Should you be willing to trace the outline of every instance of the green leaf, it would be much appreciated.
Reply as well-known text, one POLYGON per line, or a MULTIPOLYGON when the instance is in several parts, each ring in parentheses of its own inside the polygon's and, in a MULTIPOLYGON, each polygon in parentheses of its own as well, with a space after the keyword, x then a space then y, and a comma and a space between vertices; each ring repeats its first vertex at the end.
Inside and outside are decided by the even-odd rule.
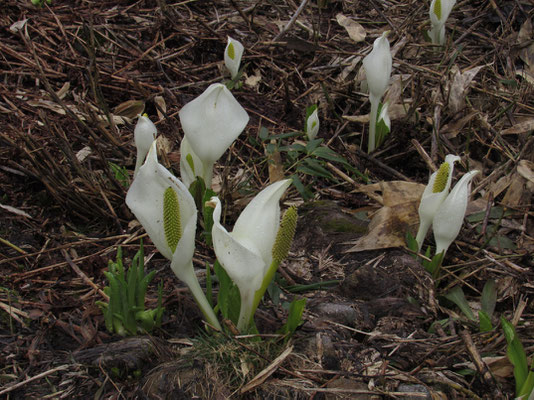
MULTIPOLYGON (((425 268, 432 276, 435 280, 439 275, 439 273, 444 254, 443 252, 439 254, 437 254, 431 258, 431 262, 426 261, 428 260, 423 260, 422 263, 425 268)), ((425 255, 428 259, 430 255, 429 249, 428 247, 425 255)))
POLYGON ((308 158, 303 161, 303 163, 297 167, 297 171, 313 176, 322 177, 328 179, 332 179, 331 173, 322 166, 321 167, 320 163, 316 160, 308 158))
POLYGON ((480 332, 488 332, 493 330, 492 322, 491 321, 491 317, 484 311, 479 309, 478 313, 479 319, 479 326, 480 332))
POLYGON ((327 147, 323 146, 319 146, 321 147, 318 147, 313 151, 311 155, 331 161, 339 163, 347 166, 350 165, 348 161, 331 149, 327 147))
POLYGON ((314 139, 312 140, 307 142, 306 147, 305 145, 305 150, 308 155, 311 155, 319 146, 323 141, 323 139, 314 139))
POLYGON ((122 167, 114 163, 110 162, 108 162, 108 164, 113 173, 115 178, 124 188, 128 188, 130 184, 128 172, 126 168, 124 166, 122 167))
POLYGON ((219 282, 219 291, 217 300, 217 306, 219 309, 223 318, 231 320, 235 324, 237 324, 240 308, 240 297, 238 287, 233 282, 219 262, 217 260, 214 264, 214 270, 219 282))
POLYGON ((523 385, 520 390, 519 395, 518 393, 518 398, 529 399, 534 389, 534 359, 533 357, 527 377, 523 385))
POLYGON ((495 308, 497 297, 497 291, 495 287, 495 282, 493 279, 489 279, 485 284, 482 291, 481 300, 481 307, 484 312, 491 318, 493 314, 495 308))
POLYGON ((302 299, 294 299, 291 303, 289 309, 288 318, 286 322, 279 331, 283 334, 290 335, 294 333, 297 328, 301 325, 302 321, 302 315, 305 307, 306 301, 305 297, 302 299))
POLYGON ((292 181, 292 184, 297 190, 304 200, 309 200, 313 198, 313 194, 308 188, 304 186, 298 175, 295 174, 290 177, 292 181))
POLYGON ((315 104, 308 106, 306 109, 305 121, 307 121, 311 114, 318 108, 316 104, 315 104))
MULTIPOLYGON (((406 243, 407 248, 416 253, 418 252, 418 244, 416 240, 413 235, 409 232, 407 232, 405 237, 406 243)), ((411 255, 415 258, 417 258, 417 255, 415 254, 411 255)))
POLYGON ((264 141, 268 139, 269 137, 269 131, 266 127, 262 126, 261 126, 258 134, 260 139, 261 139, 264 141))
POLYGON ((211 308, 212 307, 213 309, 213 302, 212 298, 213 292, 213 286, 212 288, 213 283, 211 274, 211 270, 210 265, 206 262, 205 268, 206 270, 206 297, 208 302, 211 308))
MULTIPOLYGON (((513 211, 507 209, 506 212, 502 206, 496 206, 491 208, 488 219, 500 219, 506 216, 512 215, 513 211)), ((482 211, 466 216, 466 220, 471 223, 480 222, 484 220, 486 215, 486 211, 482 211)))
POLYGON ((519 395, 527 379, 529 373, 527 359, 524 349, 516 334, 515 327, 503 317, 501 317, 501 322, 507 343, 507 355, 514 368, 514 373, 516 388, 516 395, 519 395))
POLYGON ((466 299, 463 291, 460 286, 456 286, 448 293, 444 297, 456 304, 468 319, 472 321, 476 321, 473 313, 466 299))

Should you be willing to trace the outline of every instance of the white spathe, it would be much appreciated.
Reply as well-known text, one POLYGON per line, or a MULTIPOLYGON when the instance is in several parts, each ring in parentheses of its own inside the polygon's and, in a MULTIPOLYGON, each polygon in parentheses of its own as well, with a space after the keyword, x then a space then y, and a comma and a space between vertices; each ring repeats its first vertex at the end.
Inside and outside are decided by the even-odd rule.
POLYGON ((372 50, 363 60, 363 65, 366 74, 367 84, 369 91, 369 100, 371 104, 369 137, 368 152, 374 152, 376 140, 376 128, 377 114, 380 101, 386 90, 390 79, 392 67, 392 59, 389 42, 387 38, 387 31, 374 41, 372 50))
POLYGON ((224 52, 224 60, 226 68, 230 71, 232 80, 234 79, 238 74, 242 56, 244 51, 244 47, 242 43, 228 36, 228 40, 227 45, 224 52))
POLYGON ((186 137, 193 151, 202 161, 206 165, 215 163, 242 132, 249 121, 249 117, 246 111, 237 101, 225 85, 218 83, 211 85, 199 96, 181 108, 179 117, 186 137))
POLYGON ((158 250, 163 256, 171 261, 171 268, 178 278, 187 284, 201 309, 208 322, 217 329, 221 329, 216 317, 203 292, 195 275, 192 260, 195 248, 195 237, 197 221, 197 210, 193 197, 183 183, 158 162, 157 157, 156 141, 153 141, 145 162, 140 168, 137 175, 129 189, 126 198, 126 203, 143 227, 158 250), (174 251, 169 247, 165 234, 164 221, 164 193, 169 187, 174 191, 178 199, 181 229, 181 235, 174 251))
POLYGON ((368 88, 371 95, 380 99, 385 92, 390 79, 392 67, 392 58, 390 50, 390 45, 387 36, 388 32, 386 31, 374 41, 372 50, 363 60, 363 65, 365 70, 368 88))
POLYGON ((220 201, 216 196, 211 200, 215 205, 213 216, 214 223, 212 231, 213 243, 217 259, 239 289, 241 297, 241 309, 238 324, 238 329, 243 330, 248 324, 251 318, 252 306, 255 292, 261 287, 264 277, 272 263, 272 250, 280 224, 280 211, 279 200, 292 181, 288 179, 273 183, 256 195, 239 216, 232 232, 228 232, 220 223, 222 208, 220 201))
POLYGON ((429 36, 433 44, 437 44, 442 45, 445 43, 445 24, 457 0, 432 0, 429 11, 432 29, 428 32, 429 36))
POLYGON ((316 108, 308 117, 306 123, 306 132, 307 136, 310 141, 314 139, 317 135, 319 130, 319 124, 318 109, 316 108))
POLYGON ((211 183, 213 174, 213 169, 214 163, 205 163, 195 154, 186 137, 184 137, 181 142, 180 147, 180 173, 183 183, 188 187, 195 181, 197 176, 203 179, 207 187, 211 187, 211 183))
POLYGON ((180 264, 187 264, 192 260, 194 249, 194 241, 196 229, 197 211, 194 200, 185 185, 158 162, 157 157, 156 143, 154 140, 145 162, 139 171, 128 191, 126 198, 126 203, 148 234, 160 253, 167 259, 172 260, 178 255, 180 260, 173 262, 173 269, 180 270, 180 264), (163 211, 164 193, 170 186, 177 195, 180 212, 180 220, 183 231, 179 242, 174 253, 167 243, 164 230, 163 211))
POLYGON ((454 171, 454 163, 460 160, 460 157, 450 154, 445 157, 445 162, 449 164, 450 168, 445 187, 441 192, 434 193, 433 191, 434 185, 438 171, 434 172, 431 176, 428 183, 423 192, 418 210, 420 223, 416 239, 418 245, 418 249, 421 250, 422 245, 436 213, 443 202, 449 193, 452 180, 452 176, 454 171))
POLYGON ((145 115, 140 115, 134 130, 134 141, 137 151, 136 166, 135 164, 134 177, 135 177, 139 169, 144 162, 145 158, 149 151, 153 141, 156 139, 157 133, 157 129, 153 122, 145 115))
POLYGON ((472 180, 480 171, 474 170, 465 174, 455 186, 447 197, 440 206, 433 219, 433 229, 436 246, 436 254, 445 253, 450 245, 456 238, 460 231, 467 208, 470 194, 470 185, 472 180))

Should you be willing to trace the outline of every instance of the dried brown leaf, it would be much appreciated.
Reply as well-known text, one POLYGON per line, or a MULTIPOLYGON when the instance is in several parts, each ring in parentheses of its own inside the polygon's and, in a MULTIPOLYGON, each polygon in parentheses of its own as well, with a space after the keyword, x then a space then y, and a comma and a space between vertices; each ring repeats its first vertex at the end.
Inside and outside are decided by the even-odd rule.
POLYGON ((366 36, 366 32, 362 25, 352 19, 347 17, 340 13, 336 15, 336 19, 339 25, 345 28, 349 36, 353 41, 358 42, 365 40, 366 36))
MULTIPOLYGON (((418 209, 419 201, 425 186, 421 184, 402 181, 391 181, 378 184, 382 193, 383 207, 375 213, 369 225, 369 230, 366 235, 351 243, 354 246, 346 252, 355 252, 404 246, 405 242, 405 236, 407 231, 413 231, 417 227, 418 221, 418 209)), ((376 190, 376 185, 369 185, 374 186, 376 190)))

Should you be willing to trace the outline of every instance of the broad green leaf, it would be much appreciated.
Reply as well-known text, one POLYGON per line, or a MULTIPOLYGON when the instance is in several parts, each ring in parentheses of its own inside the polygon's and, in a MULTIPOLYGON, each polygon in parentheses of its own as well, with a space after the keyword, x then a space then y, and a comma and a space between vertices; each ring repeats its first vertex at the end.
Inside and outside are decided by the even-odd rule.
MULTIPOLYGON (((405 237, 407 248, 416 253, 418 252, 418 244, 413 235, 409 232, 407 232, 405 237)), ((417 258, 417 255, 415 254, 411 255, 415 258, 417 258)))
POLYGON ((527 379, 528 373, 529 373, 528 368, 527 358, 522 344, 518 338, 514 326, 509 322, 505 318, 501 317, 501 322, 507 343, 507 355, 514 368, 514 373, 516 388, 516 395, 519 395, 527 379))
POLYGON ((463 291, 460 286, 456 286, 448 293, 444 297, 456 304, 468 319, 472 321, 476 321, 473 313, 466 299, 463 291))
POLYGON ((478 311, 479 321, 479 326, 480 332, 488 332, 492 330, 493 330, 492 321, 491 323, 491 318, 485 311, 481 310, 478 311))
POLYGON ((327 179, 331 179, 332 177, 331 173, 321 165, 318 161, 313 159, 308 158, 303 161, 303 163, 297 167, 297 171, 308 174, 314 176, 322 177, 327 179))
POLYGON ((491 318, 493 314, 495 308, 497 297, 497 291, 495 287, 495 282, 493 279, 489 279, 485 284, 482 291, 481 300, 481 307, 484 312, 491 318))
POLYGON ((305 149, 307 154, 310 155, 318 148, 321 143, 322 143, 323 139, 314 139, 312 140, 307 142, 305 149))
POLYGON ((258 134, 260 138, 261 139, 265 141, 266 140, 269 138, 269 131, 266 127, 262 126, 261 126, 258 134))
POLYGON ((340 163, 344 165, 349 165, 348 161, 342 157, 334 151, 329 148, 324 146, 320 146, 315 149, 311 155, 331 161, 340 163))
POLYGON ((292 335, 298 327, 302 322, 302 316, 306 303, 306 299, 294 299, 291 303, 289 309, 288 318, 286 322, 279 331, 284 334, 292 335))

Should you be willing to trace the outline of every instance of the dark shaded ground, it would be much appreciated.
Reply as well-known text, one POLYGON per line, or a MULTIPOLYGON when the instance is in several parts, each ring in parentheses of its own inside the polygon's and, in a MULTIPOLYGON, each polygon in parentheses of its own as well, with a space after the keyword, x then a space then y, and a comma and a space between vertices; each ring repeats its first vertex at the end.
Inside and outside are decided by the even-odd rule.
MULTIPOLYGON (((26 0, 7 1, 0 12, 0 280, 0 394, 12 399, 91 398, 225 398, 511 398, 515 387, 500 326, 483 334, 456 307, 439 297, 459 284, 475 307, 485 281, 495 279, 498 293, 494 325, 502 315, 517 324, 518 333, 530 355, 532 344, 533 237, 532 202, 534 159, 532 83, 534 79, 533 8, 529 1, 459 1, 447 24, 448 44, 440 50, 424 42, 423 32, 428 29, 428 1, 330 1, 322 8, 311 0, 293 25, 287 25, 300 4, 293 1, 58 1, 39 9, 26 0), (109 161, 133 171, 135 152, 132 141, 133 123, 124 102, 141 101, 164 139, 164 163, 178 174, 180 127, 177 113, 182 106, 225 75, 222 60, 227 34, 245 44, 243 88, 232 92, 252 117, 247 129, 216 167, 221 199, 229 206, 227 222, 232 222, 249 197, 269 182, 269 165, 258 129, 263 125, 273 134, 301 131, 307 105, 319 103, 321 126, 319 137, 362 174, 338 164, 322 164, 329 174, 320 177, 298 174, 319 202, 301 205, 299 227, 291 255, 280 273, 291 286, 339 279, 340 283, 298 294, 309 298, 304 324, 289 344, 266 340, 257 347, 243 338, 210 339, 203 333, 201 318, 187 290, 183 288, 146 237, 149 266, 163 282, 165 314, 162 328, 153 337, 120 341, 106 332, 101 312, 95 303, 106 281, 103 272, 120 244, 129 259, 135 254, 143 232, 123 202, 126 190, 111 171, 109 161), (482 173, 473 186, 472 213, 481 212, 482 217, 469 219, 446 258, 440 282, 435 282, 402 248, 345 253, 355 239, 364 235, 381 198, 365 196, 363 173, 371 183, 397 180, 426 183, 430 163, 439 164, 449 152, 463 156, 456 176, 476 167, 482 173), (387 28, 394 55, 393 78, 389 98, 397 106, 392 114, 392 134, 371 157, 362 152, 367 139, 368 96, 360 91, 360 66, 374 39, 387 28), (266 381, 241 394, 241 389, 291 345, 295 346, 266 381), (340 13, 360 23, 368 36, 357 44, 337 21, 340 13), (470 83, 465 78, 477 67, 482 67, 470 83), (430 329, 435 321, 445 321, 441 327, 430 329), (28 19, 18 31, 13 24, 28 19)), ((285 310, 268 302, 257 315, 260 332, 272 333, 285 322, 285 310)), ((199 244, 195 261, 198 268, 213 260, 213 253, 199 244)), ((288 176, 298 172, 284 153, 278 169, 288 176)), ((399 218, 391 226, 402 230, 418 226, 413 219, 399 218)), ((302 196, 293 188, 284 203, 302 204, 302 196)), ((149 306, 156 305, 155 284, 149 290, 149 306)), ((295 296, 284 289, 282 300, 295 296)))

